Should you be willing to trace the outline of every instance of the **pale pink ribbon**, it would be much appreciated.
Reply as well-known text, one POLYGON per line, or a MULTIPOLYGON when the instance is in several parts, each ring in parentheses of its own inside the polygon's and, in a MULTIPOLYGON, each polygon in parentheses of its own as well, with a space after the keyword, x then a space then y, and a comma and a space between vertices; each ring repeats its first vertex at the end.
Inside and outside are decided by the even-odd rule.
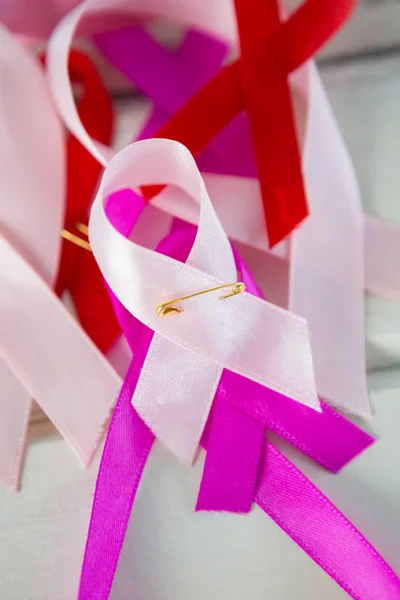
POLYGON ((120 378, 51 290, 57 272, 64 210, 65 180, 63 129, 53 106, 41 68, 5 28, 0 26, 0 114, 1 129, 0 146, 0 278, 0 482, 18 487, 25 437, 33 397, 86 465, 90 461, 120 386, 120 378))
POLYGON ((185 147, 171 140, 144 140, 130 145, 117 154, 108 165, 92 208, 89 224, 89 237, 94 255, 107 282, 115 295, 130 313, 156 332, 146 357, 132 401, 137 411, 157 437, 183 461, 191 462, 194 458, 223 369, 228 369, 316 410, 321 411, 314 380, 308 328, 304 319, 245 292, 221 302, 218 293, 211 293, 186 301, 183 312, 171 319, 157 316, 156 308, 159 303, 193 293, 236 281, 236 267, 230 243, 216 215, 193 157, 185 147), (151 183, 169 183, 180 188, 201 206, 198 232, 192 250, 185 264, 134 243, 123 236, 115 229, 106 216, 105 205, 109 195, 121 189, 138 187, 151 183))
MULTIPOLYGON (((273 255, 290 261, 289 290, 284 306, 305 317, 310 325, 317 389, 324 399, 343 410, 364 416, 370 416, 366 385, 364 335, 364 218, 354 171, 342 140, 314 65, 310 62, 292 76, 296 114, 303 152, 303 169, 311 216, 288 240, 274 248, 273 255)), ((50 39, 48 64, 51 87, 61 115, 67 125, 89 151, 105 166, 113 152, 99 145, 88 136, 76 112, 67 70, 67 56, 75 31, 83 34, 104 31, 110 28, 110 12, 116 16, 112 26, 131 24, 141 18, 155 16, 172 19, 183 25, 205 31, 233 44, 237 42, 233 7, 231 1, 190 3, 179 0, 126 1, 120 0, 87 0, 63 19, 50 39)), ((269 253, 258 182, 249 178, 204 174, 205 185, 213 199, 216 211, 229 237, 269 253)), ((187 221, 197 224, 199 208, 195 202, 188 202, 186 194, 167 187, 153 202, 155 206, 187 221)), ((377 229, 368 227, 368 244, 377 243, 377 229)), ((369 289, 372 271, 376 276, 379 270, 366 266, 369 289)), ((394 286, 385 280, 386 286, 380 286, 381 292, 394 286)), ((270 277, 267 285, 273 287, 277 283, 270 277)), ((380 246, 380 256, 385 257, 384 247, 380 246)), ((371 254, 369 249, 366 256, 369 261, 371 254)))

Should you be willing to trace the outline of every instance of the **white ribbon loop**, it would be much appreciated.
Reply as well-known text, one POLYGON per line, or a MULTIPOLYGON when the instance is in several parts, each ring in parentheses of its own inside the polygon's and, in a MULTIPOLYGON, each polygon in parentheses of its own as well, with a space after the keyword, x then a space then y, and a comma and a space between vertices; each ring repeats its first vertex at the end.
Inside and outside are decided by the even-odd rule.
POLYGON ((184 312, 172 318, 160 318, 156 313, 156 306, 164 301, 231 282, 236 280, 235 263, 228 239, 219 222, 193 158, 184 146, 169 140, 147 140, 130 145, 119 153, 108 165, 91 212, 89 234, 93 252, 106 280, 123 305, 136 317, 156 332, 145 362, 133 400, 135 407, 156 435, 184 460, 192 460, 223 368, 229 369, 320 411, 314 381, 307 325, 305 320, 244 292, 224 301, 217 294, 209 293, 186 302, 184 312), (119 235, 105 216, 104 204, 108 195, 120 189, 150 184, 167 183, 178 187, 201 206, 198 234, 186 265, 138 245, 119 235), (180 418, 176 419, 176 412, 168 408, 179 407, 180 418), (181 417, 188 427, 183 432, 181 417))

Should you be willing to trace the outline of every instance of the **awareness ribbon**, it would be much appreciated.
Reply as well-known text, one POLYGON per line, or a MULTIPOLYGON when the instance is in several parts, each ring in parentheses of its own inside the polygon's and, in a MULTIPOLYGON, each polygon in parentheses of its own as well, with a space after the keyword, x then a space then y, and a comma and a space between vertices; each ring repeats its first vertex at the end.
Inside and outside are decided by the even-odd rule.
MULTIPOLYGON (((104 353, 108 351, 119 335, 120 331, 105 285, 92 253, 66 239, 63 239, 59 269, 55 290, 60 297, 66 289, 70 292, 80 324, 98 348, 104 353)), ((95 139, 107 145, 111 143, 113 120, 111 100, 94 66, 88 57, 73 50, 69 58, 69 68, 72 82, 82 84, 82 89, 78 105, 78 113, 85 127, 95 139)), ((76 224, 87 222, 91 203, 102 169, 97 160, 93 158, 74 136, 69 134, 66 144, 67 174, 67 187, 66 210, 64 221, 64 230, 77 234, 76 224)))
POLYGON ((33 397, 86 465, 90 462, 120 385, 119 377, 72 317, 51 289, 57 274, 63 216, 64 188, 64 145, 62 128, 54 110, 41 68, 4 27, 0 27, 1 55, 0 83, 2 136, 0 142, 1 169, 0 240, 1 283, 0 288, 0 367, 1 375, 0 416, 0 481, 18 488, 25 438, 33 397))
POLYGON ((90 222, 95 224, 96 236, 91 236, 91 244, 94 255, 109 286, 128 311, 156 332, 132 401, 140 415, 163 442, 182 460, 191 462, 195 455, 217 385, 225 367, 316 410, 321 411, 315 389, 306 321, 246 293, 235 296, 235 301, 222 302, 213 294, 201 296, 201 311, 196 311, 200 298, 191 298, 189 308, 178 319, 159 319, 155 309, 160 302, 236 281, 236 269, 229 243, 213 209, 202 180, 189 153, 181 145, 165 140, 154 142, 146 140, 127 147, 118 154, 105 173, 91 212, 90 222), (195 244, 185 265, 130 242, 116 233, 106 217, 102 204, 104 196, 125 187, 146 185, 154 174, 153 160, 158 163, 157 183, 177 180, 187 194, 201 200, 200 224, 195 244), (153 405, 154 396, 163 396, 166 389, 171 400, 153 405), (152 159, 148 159, 148 147, 152 149, 152 159), (135 172, 131 172, 131 163, 135 164, 135 172), (240 346, 236 342, 238 335, 241 341, 240 346), (157 280, 157 290, 152 282, 157 280))
MULTIPOLYGON (((294 74, 295 92, 302 103, 300 130, 303 134, 302 146, 303 167, 311 215, 286 245, 279 244, 274 251, 285 259, 291 253, 289 293, 284 305, 305 317, 310 324, 318 393, 326 400, 347 411, 366 416, 370 414, 366 386, 364 336, 364 283, 362 213, 358 190, 352 167, 334 121, 315 69, 308 64, 294 74)), ((49 44, 49 67, 50 83, 60 112, 69 128, 85 147, 105 165, 113 153, 110 149, 95 143, 85 130, 76 113, 65 63, 69 47, 76 28, 82 33, 91 33, 90 16, 96 16, 96 31, 107 31, 109 24, 100 22, 104 5, 98 6, 95 0, 87 0, 60 23, 49 44)), ((215 199, 216 210, 230 238, 246 243, 266 251, 268 247, 258 182, 252 178, 211 174, 205 174, 206 187, 215 199)), ((172 4, 168 0, 153 3, 148 14, 173 18, 179 22, 222 37, 229 45, 235 42, 235 32, 232 26, 231 6, 224 3, 203 3, 199 5, 172 4)), ((152 201, 154 205, 195 224, 198 218, 198 205, 185 202, 180 195, 167 188, 152 201)), ((144 8, 138 0, 127 5, 120 0, 113 4, 114 15, 125 14, 120 23, 126 26, 127 18, 137 20, 144 8)), ((250 145, 245 143, 246 152, 250 145)))
MULTIPOLYGON (((400 582, 391 569, 346 518, 269 442, 264 439, 264 426, 270 427, 328 468, 336 472, 372 442, 371 438, 322 403, 322 413, 317 413, 236 374, 225 370, 216 393, 213 410, 202 438, 202 445, 208 449, 197 509, 248 512, 253 499, 268 514, 331 576, 354 598, 397 598, 400 591, 400 582), (349 560, 357 553, 358 562, 349 560)), ((122 388, 108 434, 97 481, 79 594, 80 600, 108 598, 132 506, 154 437, 135 409, 135 388, 146 370, 147 355, 156 334, 143 324, 139 335, 125 295, 119 314, 121 326, 135 355, 122 388)), ((151 179, 157 183, 165 175, 163 163, 168 163, 171 184, 188 186, 188 167, 184 150, 164 140, 136 143, 123 150, 107 167, 100 190, 92 211, 89 227, 91 243, 106 278, 118 295, 124 286, 132 293, 138 282, 132 260, 129 268, 120 270, 125 244, 115 230, 105 228, 105 210, 111 217, 109 208, 116 196, 125 195, 126 211, 135 198, 141 210, 145 202, 127 189, 109 197, 120 186, 127 187, 129 177, 134 187, 145 184, 145 151, 158 171, 151 179), (166 158, 171 149, 174 160, 166 158), (99 251, 103 242, 108 251, 99 251), (185 162, 173 169, 174 162, 185 162), (132 164, 128 178, 128 162, 132 164)), ((188 253, 195 234, 191 228, 184 227, 166 238, 159 246, 158 251, 183 259, 188 253)), ((174 375, 180 379, 179 365, 169 356, 169 364, 161 363, 158 371, 153 371, 154 403, 167 402, 169 387, 158 391, 159 371, 175 368, 174 375)), ((236 266, 251 293, 260 293, 236 252, 236 266)), ((178 419, 173 395, 168 401, 178 419)), ((153 283, 162 287, 162 281, 156 276, 153 283)), ((147 273, 154 277, 157 271, 153 269, 147 273)), ((182 416, 187 408, 180 404, 182 416)), ((200 302, 195 310, 203 311, 200 302)), ((184 416, 181 422, 184 429, 186 421, 184 416)), ((206 224, 200 220, 199 230, 206 224)), ((195 317, 194 311, 190 311, 190 319, 195 317)))

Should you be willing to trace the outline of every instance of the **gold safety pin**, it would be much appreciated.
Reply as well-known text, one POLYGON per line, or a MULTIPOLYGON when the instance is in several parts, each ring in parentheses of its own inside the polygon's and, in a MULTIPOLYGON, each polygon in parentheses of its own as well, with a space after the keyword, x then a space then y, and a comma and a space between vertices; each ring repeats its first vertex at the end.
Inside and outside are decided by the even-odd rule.
MULTIPOLYGON (((65 229, 61 230, 61 237, 88 251, 91 251, 91 247, 89 242, 76 235, 65 229)), ((76 230, 84 235, 88 238, 88 227, 84 224, 78 221, 75 225, 76 230)))
POLYGON ((165 316, 185 312, 182 308, 174 306, 176 304, 188 299, 212 292, 227 288, 231 288, 231 292, 220 296, 220 299, 226 299, 239 294, 246 290, 246 285, 242 282, 235 282, 233 283, 226 284, 201 291, 185 296, 159 304, 156 308, 156 312, 158 316, 165 316))

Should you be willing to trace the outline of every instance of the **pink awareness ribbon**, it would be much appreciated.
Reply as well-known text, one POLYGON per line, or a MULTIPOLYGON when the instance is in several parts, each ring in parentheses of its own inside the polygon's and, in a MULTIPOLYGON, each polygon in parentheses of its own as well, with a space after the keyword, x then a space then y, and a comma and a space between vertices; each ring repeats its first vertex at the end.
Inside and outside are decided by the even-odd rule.
MULTIPOLYGON (((221 64, 221 57, 218 53, 220 43, 194 31, 189 31, 178 50, 172 52, 167 50, 147 33, 143 28, 137 26, 100 34, 94 37, 95 44, 115 66, 144 93, 151 98, 154 105, 153 111, 137 139, 151 137, 165 123, 204 82, 204 77, 211 78, 215 73, 215 69, 221 64), (146 55, 146 61, 138 61, 131 58, 139 54, 146 55), (158 77, 158 66, 162 63, 162 79, 158 77), (192 65, 188 64, 191 58, 192 65)), ((390 299, 398 299, 400 295, 400 281, 396 258, 400 256, 400 231, 398 227, 364 216, 365 290, 390 299)), ((256 177, 256 169, 251 145, 249 127, 243 115, 230 124, 196 160, 201 171, 209 173, 232 174, 248 177, 256 177)), ((353 282, 347 282, 347 287, 354 296, 358 293, 353 282)), ((345 154, 345 150, 340 150, 338 154, 345 154)), ((343 165, 343 174, 347 165, 343 165)))
MULTIPOLYGON (((332 577, 354 598, 396 598, 400 592, 400 581, 390 568, 346 518, 269 442, 264 439, 264 427, 268 426, 329 469, 337 471, 371 443, 372 439, 323 403, 321 413, 309 409, 228 370, 224 370, 201 443, 208 451, 197 506, 197 510, 227 510, 235 512, 248 512, 253 500, 268 514, 332 577), (357 562, 350 560, 355 552, 358 558, 357 562)), ((129 296, 125 295, 117 313, 134 355, 116 407, 107 438, 97 482, 79 592, 80 600, 108 598, 131 510, 141 477, 154 440, 154 435, 134 408, 135 388, 146 370, 147 355, 156 334, 146 325, 139 325, 129 309, 129 296)), ((186 191, 196 192, 196 188, 189 185, 189 173, 195 175, 195 167, 182 147, 167 140, 152 140, 131 145, 116 156, 107 168, 93 209, 89 226, 92 247, 111 288, 118 294, 125 285, 132 295, 138 283, 137 266, 125 253, 125 248, 133 243, 124 239, 144 206, 144 201, 126 187, 143 185, 151 163, 153 172, 151 181, 158 183, 165 174, 166 164, 170 171, 169 182, 185 186, 186 191), (119 231, 105 228, 106 213, 119 231), (124 226, 122 217, 124 204, 128 224, 124 226)), ((180 259, 192 256, 193 228, 185 226, 176 230, 159 244, 158 251, 180 259)), ((176 417, 175 396, 171 398, 169 388, 158 391, 159 371, 153 371, 154 390, 153 403, 170 405, 176 417)), ((236 266, 251 293, 260 293, 240 257, 235 252, 236 266)), ((184 415, 192 397, 187 396, 185 403, 180 402, 183 429, 188 421, 184 415)), ((153 284, 163 286, 154 266, 146 275, 155 277, 153 284)), ((204 237, 201 230, 207 223, 201 217, 195 244, 204 237)), ((172 358, 166 368, 175 367, 174 375, 180 379, 179 366, 172 358)), ((200 303, 195 310, 204 311, 200 303)), ((170 263, 162 260, 164 268, 170 263)), ((159 365, 162 372, 165 362, 159 365)))
POLYGON ((164 444, 183 460, 191 462, 195 455, 217 386, 224 367, 316 410, 321 411, 315 388, 307 327, 303 319, 245 293, 235 296, 235 302, 220 303, 212 293, 201 297, 201 312, 196 311, 200 298, 191 298, 189 309, 176 320, 158 318, 155 307, 166 300, 236 281, 236 268, 229 242, 219 222, 191 155, 180 145, 164 140, 158 141, 146 140, 127 147, 118 154, 105 173, 91 212, 91 223, 95 223, 96 235, 90 239, 93 253, 110 288, 129 312, 156 332, 132 401, 137 411, 164 444), (107 219, 102 204, 104 196, 123 188, 148 184, 154 174, 153 160, 157 162, 157 183, 178 181, 185 193, 201 202, 199 228, 195 244, 185 265, 130 242, 118 234, 107 219), (166 391, 171 401, 154 404, 153 397, 166 391), (149 146, 152 152, 152 160, 147 159, 149 146), (135 164, 135 173, 131 173, 131 164, 135 164), (240 346, 236 343, 237 335, 241 340, 240 346), (186 427, 179 426, 183 418, 186 427))
MULTIPOLYGON (((286 243, 281 243, 269 255, 265 228, 263 223, 261 199, 257 181, 249 177, 203 173, 206 187, 215 200, 216 211, 230 238, 264 251, 265 272, 271 297, 279 297, 284 305, 305 317, 310 324, 317 388, 321 397, 346 411, 365 416, 370 414, 366 388, 364 334, 364 270, 371 275, 368 265, 364 266, 365 241, 363 216, 354 172, 331 112, 315 68, 310 63, 294 74, 293 81, 298 128, 302 138, 303 167, 311 215, 286 243), (274 261, 289 260, 289 284, 272 276, 274 261)), ((105 166, 113 153, 110 149, 99 146, 87 135, 76 113, 65 62, 75 30, 90 35, 107 31, 110 27, 105 20, 104 4, 97 4, 96 0, 87 0, 62 21, 50 40, 49 55, 50 82, 60 113, 68 126, 86 148, 105 166)), ((126 27, 121 34, 123 47, 130 48, 128 22, 136 22, 143 16, 173 18, 181 24, 215 35, 229 45, 237 43, 231 3, 175 4, 169 0, 152 2, 145 11, 140 0, 128 4, 117 0, 112 6, 116 16, 112 24, 126 27)), ((188 204, 173 190, 168 188, 153 200, 153 204, 174 216, 192 223, 197 223, 199 207, 193 202, 188 204)), ((249 128, 244 120, 245 129, 239 144, 248 160, 252 155, 246 132, 249 128)), ((106 39, 108 51, 115 57, 109 34, 96 36, 96 41, 106 39)), ((150 59, 153 45, 138 34, 150 59)), ((186 92, 176 92, 175 99, 184 97, 186 92)), ((239 147, 236 163, 243 156, 239 147)), ((238 130, 243 132, 243 124, 238 123, 238 130)), ((224 169, 231 160, 224 160, 224 169)), ((387 280, 387 289, 394 287, 387 280)), ((139 70, 129 66, 132 73, 139 70)), ((150 86, 150 75, 145 85, 150 86)))
POLYGON ((86 466, 91 460, 120 385, 119 377, 55 295, 52 288, 57 273, 64 208, 64 144, 62 126, 56 114, 40 67, 8 31, 1 25, 0 87, 2 135, 0 141, 1 170, 0 239, 1 282, 0 289, 0 371, 1 379, 0 408, 0 482, 18 489, 25 439, 33 397, 81 459, 86 466))

